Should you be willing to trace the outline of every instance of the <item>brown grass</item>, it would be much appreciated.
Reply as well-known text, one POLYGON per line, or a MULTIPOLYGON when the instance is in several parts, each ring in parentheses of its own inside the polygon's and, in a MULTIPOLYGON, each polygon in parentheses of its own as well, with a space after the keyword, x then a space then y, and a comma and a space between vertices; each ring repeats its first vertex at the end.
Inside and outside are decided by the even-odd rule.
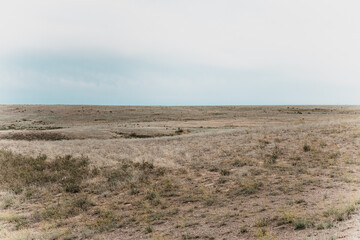
POLYGON ((1 106, 0 111, 0 125, 22 125, 17 128, 0 131, 0 153, 0 238, 28 236, 38 239, 197 239, 290 239, 302 239, 306 236, 317 239, 329 239, 333 236, 351 236, 350 230, 343 232, 339 229, 352 221, 358 210, 360 193, 358 185, 360 131, 358 117, 359 110, 355 107, 179 107, 170 108, 160 107, 56 106, 50 108, 45 106, 1 106), (63 127, 54 131, 30 130, 26 127, 42 124, 63 127), (11 140, 4 136, 24 136, 28 134, 38 135, 33 139, 15 138, 11 140), (52 134, 66 136, 62 141, 53 141, 52 134))

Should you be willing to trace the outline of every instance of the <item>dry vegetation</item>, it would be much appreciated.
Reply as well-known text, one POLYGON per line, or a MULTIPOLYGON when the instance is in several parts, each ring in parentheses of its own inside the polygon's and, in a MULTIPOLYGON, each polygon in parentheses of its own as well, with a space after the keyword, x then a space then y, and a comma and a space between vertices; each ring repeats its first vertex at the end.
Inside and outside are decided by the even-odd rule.
POLYGON ((360 150, 360 108, 346 106, 232 107, 132 107, 100 106, 48 106, 15 105, 0 107, 0 239, 338 239, 357 239, 360 224, 356 222, 360 205, 360 150))

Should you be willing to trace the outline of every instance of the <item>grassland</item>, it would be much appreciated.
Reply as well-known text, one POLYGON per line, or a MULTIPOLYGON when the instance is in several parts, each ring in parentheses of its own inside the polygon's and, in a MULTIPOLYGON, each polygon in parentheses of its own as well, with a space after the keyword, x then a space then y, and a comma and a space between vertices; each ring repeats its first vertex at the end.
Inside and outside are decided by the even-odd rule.
POLYGON ((359 239, 360 179, 360 106, 291 106, 161 107, 107 106, 80 106, 2 105, 0 112, 0 239, 338 239, 359 239))

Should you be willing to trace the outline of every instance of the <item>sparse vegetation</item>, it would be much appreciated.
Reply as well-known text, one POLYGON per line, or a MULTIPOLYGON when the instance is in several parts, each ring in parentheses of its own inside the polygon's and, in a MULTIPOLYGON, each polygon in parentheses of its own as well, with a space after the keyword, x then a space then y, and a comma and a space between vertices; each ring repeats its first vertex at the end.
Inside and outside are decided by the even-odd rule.
POLYGON ((70 106, 56 106, 50 111, 44 106, 0 107, 0 112, 7 108, 0 117, 0 153, 0 238, 18 233, 33 239, 138 239, 142 238, 163 239, 223 239, 285 239, 295 230, 302 236, 314 237, 318 231, 330 238, 326 231, 331 228, 334 233, 359 213, 359 194, 357 177, 359 166, 357 149, 359 132, 357 117, 360 110, 351 108, 275 107, 197 107, 161 108, 124 107, 70 106), (297 115, 297 111, 310 114, 297 115), (52 126, 59 129, 50 131, 52 126))
POLYGON ((145 228, 146 233, 150 233, 153 232, 153 229, 150 225, 145 228))
POLYGON ((58 157, 53 161, 47 161, 47 155, 40 155, 36 157, 31 157, 13 153, 9 151, 0 150, 0 164, 3 166, 0 169, 0 182, 16 193, 21 193, 24 187, 30 187, 34 185, 39 186, 43 186, 47 184, 55 184, 62 187, 67 192, 75 193, 80 191, 82 180, 88 177, 89 171, 89 163, 88 159, 84 157, 78 158, 74 158, 69 155, 62 157, 58 157))
POLYGON ((309 152, 311 149, 311 147, 307 144, 306 143, 303 147, 304 152, 309 152))
POLYGON ((248 232, 248 229, 244 226, 243 225, 240 229, 240 233, 242 233, 243 234, 248 232))

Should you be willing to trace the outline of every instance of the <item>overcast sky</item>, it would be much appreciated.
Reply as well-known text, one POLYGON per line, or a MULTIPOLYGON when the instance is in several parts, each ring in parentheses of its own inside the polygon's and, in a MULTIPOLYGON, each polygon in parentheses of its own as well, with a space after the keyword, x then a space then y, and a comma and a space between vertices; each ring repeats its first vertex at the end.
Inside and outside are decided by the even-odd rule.
POLYGON ((324 104, 360 104, 360 1, 356 0, 273 0, 235 0, 231 1, 193 0, 96 0, 10 0, 0 2, 0 103, 53 104, 179 105, 324 104))

